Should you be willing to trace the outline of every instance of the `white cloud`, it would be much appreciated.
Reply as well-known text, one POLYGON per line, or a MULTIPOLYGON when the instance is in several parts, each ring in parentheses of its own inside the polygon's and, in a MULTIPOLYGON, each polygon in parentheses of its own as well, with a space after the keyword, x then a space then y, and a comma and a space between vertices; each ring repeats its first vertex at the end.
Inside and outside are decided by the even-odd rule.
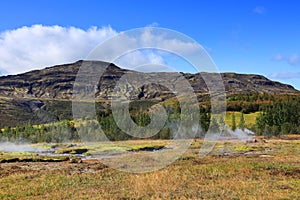
MULTIPOLYGON (((149 64, 160 65, 165 65, 164 59, 162 54, 158 52, 151 50, 141 50, 132 52, 126 54, 114 61, 117 65, 123 68, 127 68, 129 65, 131 69, 138 69, 138 71, 141 71, 139 67, 145 65, 149 64)), ((151 68, 146 70, 150 70, 151 72, 151 68)))
POLYGON ((284 55, 280 54, 276 54, 273 59, 276 61, 281 61, 285 59, 284 55))
POLYGON ((300 72, 281 72, 277 73, 274 73, 270 75, 270 78, 281 79, 289 79, 300 78, 300 72))
POLYGON ((258 6, 254 8, 253 11, 254 12, 258 14, 262 14, 265 13, 265 8, 261 6, 258 6))
POLYGON ((188 54, 190 55, 195 53, 199 53, 199 47, 196 42, 182 40, 182 38, 166 38, 164 34, 158 35, 160 34, 154 33, 153 33, 151 28, 147 29, 146 28, 142 35, 139 42, 142 44, 154 44, 152 45, 158 44, 163 49, 170 50, 168 51, 174 52, 178 52, 182 54, 188 54))
POLYGON ((87 30, 83 30, 78 28, 72 27, 67 28, 59 26, 52 26, 34 25, 30 27, 25 26, 17 29, 0 33, 0 70, 5 71, 10 74, 14 74, 57 64, 72 62, 80 59, 84 59, 91 50, 93 48, 100 42, 118 33, 110 27, 105 27, 101 28, 93 27, 87 30))
MULTIPOLYGON (((102 42, 118 34, 118 32, 109 26, 100 28, 96 27, 92 27, 86 30, 74 27, 49 26, 39 25, 33 25, 29 27, 25 26, 14 30, 10 30, 0 33, 0 73, 5 74, 15 74, 24 72, 35 69, 40 69, 49 66, 74 62, 81 59, 85 59, 94 48, 102 42)), ((164 49, 181 53, 185 55, 191 55, 199 52, 199 47, 195 42, 171 38, 167 38, 159 32, 152 33, 152 27, 147 27, 139 38, 129 36, 119 37, 114 43, 110 43, 101 50, 107 58, 117 55, 124 50, 131 49, 148 44, 159 44, 164 49)), ((150 63, 161 65, 165 64, 163 54, 153 51, 143 51, 140 50, 129 53, 115 62, 126 68, 132 68, 150 63)), ((87 58, 94 58, 92 56, 87 58)))
POLYGON ((299 64, 299 56, 297 54, 293 54, 289 56, 285 56, 281 54, 276 54, 273 58, 273 60, 278 61, 286 61, 287 63, 291 65, 295 65, 299 64))
POLYGON ((152 23, 146 26, 147 27, 158 27, 159 25, 159 23, 155 22, 152 23))
MULTIPOLYGON (((187 57, 197 56, 197 60, 206 61, 205 58, 204 48, 201 48, 197 43, 190 39, 186 39, 184 36, 174 32, 163 29, 150 27, 146 27, 145 29, 130 30, 129 32, 124 32, 116 37, 113 38, 107 42, 103 43, 89 55, 89 60, 101 60, 113 62, 122 67, 125 68, 135 69, 137 66, 149 64, 165 65, 170 56, 170 55, 175 56, 171 53, 176 53, 177 57, 186 57, 180 59, 188 59, 187 57)), ((151 71, 158 68, 157 66, 151 65, 154 67, 145 71, 151 71)), ((152 66, 148 65, 146 66, 150 67, 152 66)), ((209 66, 210 62, 207 66, 209 66)))
POLYGON ((295 54, 291 55, 288 59, 288 61, 291 65, 295 65, 299 63, 299 57, 295 54))

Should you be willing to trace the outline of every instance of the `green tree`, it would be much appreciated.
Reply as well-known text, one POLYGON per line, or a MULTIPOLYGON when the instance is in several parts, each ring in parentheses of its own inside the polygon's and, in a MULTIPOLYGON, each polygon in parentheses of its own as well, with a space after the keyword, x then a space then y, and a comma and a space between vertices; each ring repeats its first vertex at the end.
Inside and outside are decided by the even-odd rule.
POLYGON ((245 123, 244 114, 242 113, 241 112, 239 124, 239 128, 243 130, 245 129, 245 123))
POLYGON ((210 113, 202 112, 200 114, 200 124, 203 132, 207 132, 209 128, 210 122, 210 117, 211 117, 210 113))
POLYGON ((220 128, 216 118, 214 117, 213 116, 211 120, 210 131, 214 133, 219 133, 220 132, 220 128))
POLYGON ((223 132, 225 127, 225 123, 224 119, 225 121, 225 116, 224 115, 220 115, 219 122, 219 128, 221 132, 223 132))
POLYGON ((280 133, 285 134, 293 133, 295 134, 299 133, 296 127, 300 127, 300 112, 299 114, 300 106, 300 99, 289 99, 288 97, 288 100, 282 101, 277 101, 270 105, 269 105, 262 110, 261 114, 257 117, 256 122, 259 134, 266 135, 266 136, 273 135, 278 136, 280 133))
POLYGON ((232 129, 233 131, 236 130, 236 125, 235 114, 236 113, 232 112, 232 129))

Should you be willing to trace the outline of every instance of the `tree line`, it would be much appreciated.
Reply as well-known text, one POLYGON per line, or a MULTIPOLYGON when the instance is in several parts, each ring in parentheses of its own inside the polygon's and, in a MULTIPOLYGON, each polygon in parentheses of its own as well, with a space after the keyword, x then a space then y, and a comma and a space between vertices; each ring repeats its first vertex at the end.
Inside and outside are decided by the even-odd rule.
MULTIPOLYGON (((11 127, 6 127, 0 130, 0 141, 3 142, 7 141, 11 142, 42 143, 40 142, 52 143, 71 142, 92 141, 106 141, 102 134, 98 131, 101 129, 105 135, 105 137, 111 141, 130 140, 135 139, 139 139, 141 138, 136 138, 122 131, 115 122, 111 109, 99 109, 97 112, 97 120, 93 119, 83 119, 75 124, 75 122, 70 120, 64 120, 53 123, 41 125, 34 125, 30 122, 23 126, 11 127)), ((194 116, 190 115, 183 116, 180 107, 177 103, 165 107, 168 118, 163 128, 155 135, 149 139, 171 139, 174 137, 173 133, 175 133, 179 126, 180 117, 188 121, 194 116)), ((151 121, 147 108, 151 105, 143 104, 140 106, 135 105, 130 107, 130 116, 135 123, 140 126, 147 126, 151 121)), ((202 128, 202 132, 197 133, 197 137, 203 136, 210 124, 210 113, 207 108, 201 107, 199 122, 202 128)))
POLYGON ((300 99, 292 101, 277 101, 261 109, 261 112, 256 121, 257 131, 258 135, 264 135, 269 137, 272 136, 278 136, 281 134, 300 134, 300 99))
MULTIPOLYGON (((21 142, 37 143, 41 142, 52 143, 69 142, 92 141, 104 141, 103 135, 98 132, 100 128, 108 139, 112 141, 123 140, 138 139, 122 131, 116 123, 111 110, 111 109, 97 109, 97 120, 88 119, 84 119, 75 125, 74 121, 68 120, 63 120, 58 122, 42 125, 34 125, 30 122, 23 126, 11 127, 6 127, 0 130, 0 141, 21 142)), ((259 135, 269 136, 278 136, 281 134, 295 134, 300 133, 300 99, 292 97, 283 97, 278 100, 274 99, 268 104, 261 105, 259 109, 260 113, 256 120, 256 125, 246 128, 244 114, 242 111, 237 117, 233 112, 231 115, 231 127, 233 131, 238 127, 242 129, 247 128, 252 130, 259 135), (240 118, 239 123, 236 123, 236 117, 240 118)), ((164 127, 155 135, 150 139, 171 139, 175 136, 173 134, 178 128, 178 122, 182 118, 192 121, 193 115, 187 115, 183 116, 179 103, 175 101, 169 104, 164 105, 168 118, 164 127)), ((196 137, 203 137, 210 126, 215 130, 219 130, 219 126, 225 122, 221 119, 217 119, 211 115, 211 111, 209 106, 201 105, 200 110, 199 123, 201 130, 197 133, 196 137)), ((144 102, 135 102, 129 108, 130 116, 135 123, 140 126, 147 126, 151 121, 149 114, 147 109, 154 103, 144 102)), ((254 100, 252 98, 259 100, 266 100, 261 95, 261 99, 257 98, 260 96, 246 96, 242 98, 254 100)), ((234 96, 232 100, 236 100, 234 96)), ((267 97, 272 99, 272 96, 267 97)))

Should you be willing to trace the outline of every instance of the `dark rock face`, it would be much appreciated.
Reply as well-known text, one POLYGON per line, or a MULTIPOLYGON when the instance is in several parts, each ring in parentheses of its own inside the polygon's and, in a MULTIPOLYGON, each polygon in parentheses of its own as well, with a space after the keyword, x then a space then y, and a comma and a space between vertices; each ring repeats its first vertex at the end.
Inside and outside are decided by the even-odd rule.
MULTIPOLYGON (((89 90, 84 91, 88 93, 94 93, 97 100, 110 100, 115 94, 115 87, 119 84, 118 90, 124 93, 126 97, 135 100, 163 100, 175 96, 172 91, 175 88, 179 88, 184 89, 184 87, 178 80, 183 76, 192 87, 195 93, 209 93, 208 88, 203 77, 209 79, 217 74, 199 73, 195 74, 173 73, 160 72, 143 74, 143 73, 122 69, 112 64, 99 61, 79 61, 74 63, 51 67, 41 70, 37 70, 17 75, 4 76, 0 77, 0 128, 6 126, 13 126, 17 124, 24 124, 27 120, 43 119, 42 122, 48 122, 54 119, 60 120, 56 115, 49 115, 48 110, 54 110, 62 115, 70 115, 70 108, 66 111, 65 107, 70 107, 73 92, 73 86, 78 72, 82 65, 88 65, 91 70, 103 70, 103 77, 96 77, 96 73, 84 78, 91 79, 99 80, 98 84, 92 85, 89 90), (134 86, 134 81, 143 82, 149 84, 134 86), (122 78, 127 75, 129 82, 122 82, 122 78), (162 85, 169 85, 169 88, 162 85), (104 72, 105 66, 107 68, 104 72)), ((248 74, 224 73, 220 75, 223 79, 225 88, 227 93, 247 93, 252 92, 259 93, 282 94, 299 94, 300 92, 294 89, 292 86, 272 81, 261 75, 248 74)))
POLYGON ((245 93, 249 92, 266 93, 276 94, 295 93, 299 93, 293 86, 285 84, 278 82, 272 81, 263 76, 259 75, 251 74, 245 74, 227 73, 223 73, 222 75, 226 89, 227 92, 234 93, 245 93))
MULTIPOLYGON (((68 100, 72 98, 72 94, 73 86, 76 76, 81 65, 87 62, 92 63, 93 67, 103 67, 109 64, 109 66, 101 78, 95 92, 96 99, 109 99, 111 96, 118 81, 124 74, 133 73, 138 73, 128 70, 122 69, 112 64, 98 61, 78 61, 77 63, 55 66, 41 70, 37 70, 18 75, 0 77, 0 97, 21 98, 56 99, 63 99, 68 100)), ((277 94, 284 93, 299 93, 292 86, 272 81, 262 76, 249 74, 223 73, 221 75, 224 81, 225 88, 228 93, 244 93, 248 92, 269 93, 277 94)), ((137 99, 150 99, 159 97, 163 97, 167 98, 171 93, 168 89, 158 84, 154 84, 142 86, 138 88, 134 88, 137 93, 135 94, 137 99)), ((204 73, 199 73, 195 74, 182 74, 189 82, 196 93, 205 93, 209 91, 202 77, 204 73)), ((156 81, 161 75, 162 84, 166 73, 147 73, 149 74, 148 78, 155 77, 156 81)), ((175 81, 181 74, 170 73, 169 77, 175 81)), ((130 88, 130 84, 126 86, 130 88)))

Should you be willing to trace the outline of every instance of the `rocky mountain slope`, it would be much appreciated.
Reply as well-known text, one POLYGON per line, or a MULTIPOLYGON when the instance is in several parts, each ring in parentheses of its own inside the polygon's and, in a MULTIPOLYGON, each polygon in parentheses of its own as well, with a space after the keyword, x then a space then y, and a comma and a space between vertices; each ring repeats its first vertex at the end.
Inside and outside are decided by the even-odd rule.
MULTIPOLYGON (((79 61, 74 63, 51 67, 41 70, 37 70, 17 75, 4 76, 0 77, 0 127, 16 124, 30 120, 34 121, 38 119, 43 119, 42 122, 52 121, 57 119, 57 114, 49 114, 49 109, 62 115, 70 116, 70 100, 72 99, 73 85, 77 75, 78 71, 82 65, 88 65, 92 68, 103 69, 108 63, 97 61, 79 61), (68 109, 63 108, 68 106, 68 109)), ((299 94, 300 92, 288 85, 270 80, 265 77, 260 75, 250 74, 222 73, 221 75, 224 81, 224 85, 227 93, 250 93, 248 92, 275 94, 299 94)), ((122 69, 111 63, 99 81, 94 87, 95 98, 100 101, 110 99, 117 83, 125 75, 130 75, 135 78, 138 72, 122 69)), ((161 100, 167 99, 175 95, 165 87, 158 84, 149 84, 135 88, 132 84, 124 82, 122 86, 125 91, 126 95, 131 97, 132 99, 161 100), (129 90, 130 86, 133 91, 129 90)), ((180 73, 147 73, 147 78, 151 83, 151 79, 159 80, 161 84, 177 80, 182 74, 189 82, 195 92, 200 94, 209 92, 202 76, 210 76, 206 73, 188 74, 180 73), (164 80, 167 75, 172 81, 164 80)), ((91 79, 96 77, 85 77, 91 79)))
MULTIPOLYGON (((19 98, 59 99, 71 99, 72 95, 73 84, 76 78, 77 73, 80 67, 85 61, 79 61, 72 64, 61 65, 17 75, 6 76, 0 77, 0 97, 19 98)), ((299 93, 292 86, 269 80, 265 77, 260 75, 248 74, 222 73, 221 75, 224 81, 225 88, 228 93, 242 93, 251 92, 279 94, 282 93, 299 93)), ((96 90, 96 99, 108 99, 114 88, 117 81, 125 74, 132 73, 132 71, 122 69, 112 64, 111 64, 102 77, 96 90)), ((184 76, 190 83, 196 93, 203 93, 208 91, 205 83, 202 77, 202 73, 195 74, 183 74, 184 76)), ((156 96, 161 96, 166 91, 162 88, 155 84, 153 89, 143 87, 136 89, 145 94, 138 94, 137 97, 142 97, 150 99, 156 96), (154 91, 155 88, 159 90, 154 91)), ((108 63, 92 61, 93 67, 104 67, 108 63)), ((150 77, 155 76, 156 78, 163 73, 150 73, 150 77)), ((175 79, 180 74, 176 75, 171 73, 170 77, 175 79)))

